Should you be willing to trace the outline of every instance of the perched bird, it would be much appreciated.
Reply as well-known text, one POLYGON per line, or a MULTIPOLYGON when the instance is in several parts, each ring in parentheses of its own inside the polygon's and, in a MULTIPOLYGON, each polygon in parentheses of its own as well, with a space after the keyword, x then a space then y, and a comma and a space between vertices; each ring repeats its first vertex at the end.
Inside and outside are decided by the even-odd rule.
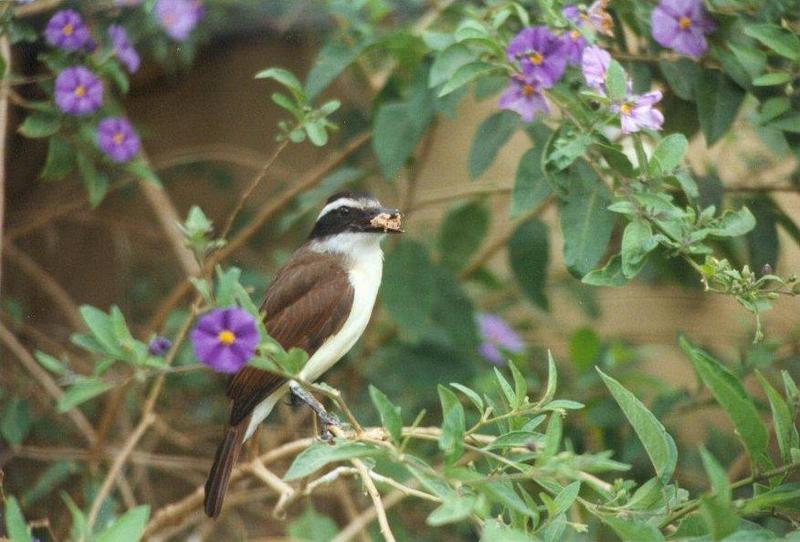
MULTIPOLYGON (((347 353, 362 334, 369 321, 382 277, 383 255, 380 244, 386 233, 401 233, 401 216, 398 210, 385 208, 368 193, 343 192, 330 197, 319 215, 307 240, 278 272, 268 289, 261 308, 267 332, 286 350, 296 346, 307 352, 309 359, 298 375, 304 381, 315 381, 347 353)), ((327 414, 321 404, 295 382, 251 366, 245 366, 234 375, 227 388, 227 396, 232 402, 230 418, 205 485, 205 513, 214 519, 220 513, 232 469, 238 458, 242 445, 269 414, 277 402, 289 392, 297 399, 306 403, 315 411, 323 427, 337 423, 334 417, 327 414)))

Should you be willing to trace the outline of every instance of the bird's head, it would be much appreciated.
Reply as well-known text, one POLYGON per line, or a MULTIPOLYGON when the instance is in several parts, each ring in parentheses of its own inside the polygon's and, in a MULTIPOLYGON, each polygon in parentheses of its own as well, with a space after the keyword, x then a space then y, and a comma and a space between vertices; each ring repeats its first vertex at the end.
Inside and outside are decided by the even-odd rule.
POLYGON ((402 233, 401 224, 401 214, 399 210, 383 207, 377 199, 365 192, 340 192, 330 197, 317 218, 313 229, 310 235, 310 239, 319 240, 340 234, 371 234, 402 233))

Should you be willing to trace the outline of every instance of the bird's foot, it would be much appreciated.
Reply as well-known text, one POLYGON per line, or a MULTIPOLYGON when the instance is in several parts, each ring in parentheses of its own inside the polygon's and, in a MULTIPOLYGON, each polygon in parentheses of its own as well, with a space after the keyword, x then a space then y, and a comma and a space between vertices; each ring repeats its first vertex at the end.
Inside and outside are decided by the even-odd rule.
POLYGON ((322 403, 316 399, 313 395, 303 389, 300 385, 293 382, 290 386, 292 404, 306 404, 315 414, 319 423, 320 429, 320 439, 324 441, 330 440, 333 436, 328 429, 328 426, 341 427, 341 421, 333 413, 328 413, 322 403))

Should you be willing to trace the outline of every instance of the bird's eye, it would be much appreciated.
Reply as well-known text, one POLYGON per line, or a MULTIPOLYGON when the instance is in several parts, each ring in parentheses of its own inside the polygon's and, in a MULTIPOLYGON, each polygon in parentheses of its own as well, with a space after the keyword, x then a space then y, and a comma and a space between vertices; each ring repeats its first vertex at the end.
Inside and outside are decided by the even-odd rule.
POLYGON ((345 216, 350 214, 350 209, 346 207, 340 207, 339 210, 338 210, 341 215, 345 216))

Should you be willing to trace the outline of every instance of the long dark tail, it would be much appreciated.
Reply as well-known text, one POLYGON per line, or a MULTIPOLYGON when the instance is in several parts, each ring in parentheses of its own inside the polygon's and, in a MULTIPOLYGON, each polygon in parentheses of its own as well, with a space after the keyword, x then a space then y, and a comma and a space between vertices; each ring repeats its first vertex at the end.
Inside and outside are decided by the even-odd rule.
POLYGON ((227 426, 225 431, 224 438, 217 449, 214 461, 205 485, 205 492, 204 507, 206 515, 215 519, 220 513, 229 482, 232 470, 238 459, 241 450, 245 432, 249 422, 249 417, 234 426, 227 426))

